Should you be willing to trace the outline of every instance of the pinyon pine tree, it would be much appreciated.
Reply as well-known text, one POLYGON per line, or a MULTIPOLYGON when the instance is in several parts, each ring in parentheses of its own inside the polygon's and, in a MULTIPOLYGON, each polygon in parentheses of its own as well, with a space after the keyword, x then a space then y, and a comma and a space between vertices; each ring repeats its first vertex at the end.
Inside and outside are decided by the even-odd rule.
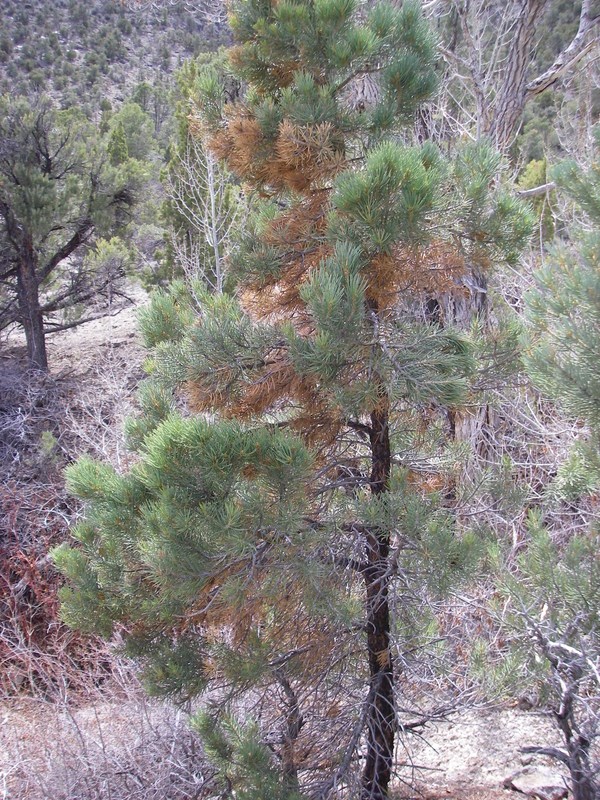
POLYGON ((128 432, 140 459, 127 475, 85 459, 69 471, 70 486, 88 505, 87 518, 75 530, 80 546, 60 549, 55 558, 73 585, 63 594, 63 616, 76 626, 109 632, 118 626, 131 654, 142 657, 151 691, 190 698, 212 685, 220 689, 195 721, 227 791, 243 798, 351 797, 374 800, 388 797, 397 733, 418 723, 402 690, 411 676, 425 678, 434 668, 429 636, 436 626, 422 598, 436 598, 470 560, 473 540, 459 531, 433 491, 443 459, 443 425, 428 434, 425 423, 467 399, 473 360, 468 340, 442 325, 419 322, 418 309, 427 295, 442 291, 475 262, 483 269, 516 253, 529 229, 529 215, 507 195, 492 190, 500 163, 485 145, 469 146, 451 164, 430 144, 409 147, 411 115, 435 88, 433 41, 416 5, 377 4, 365 14, 352 0, 252 0, 234 5, 231 21, 238 44, 230 53, 232 66, 249 87, 245 99, 225 105, 217 76, 207 71, 202 82, 203 131, 214 154, 263 200, 232 260, 237 296, 202 294, 200 306, 179 284, 157 298, 141 319, 154 371, 141 395, 142 413, 128 432), (174 410, 172 391, 183 386, 191 415, 174 410), (429 439, 437 447, 424 456, 429 439))
POLYGON ((77 110, 61 111, 55 109, 49 99, 41 97, 30 103, 27 99, 4 96, 0 98, 0 331, 16 323, 24 328, 30 366, 46 371, 48 367, 45 336, 49 332, 67 328, 83 319, 60 316, 92 302, 96 305, 95 317, 116 297, 128 257, 115 258, 116 252, 124 250, 105 241, 95 253, 90 250, 93 244, 123 228, 134 200, 135 174, 129 169, 115 170, 106 165, 106 150, 92 125, 77 110), (106 261, 100 258, 101 252, 112 254, 106 261))

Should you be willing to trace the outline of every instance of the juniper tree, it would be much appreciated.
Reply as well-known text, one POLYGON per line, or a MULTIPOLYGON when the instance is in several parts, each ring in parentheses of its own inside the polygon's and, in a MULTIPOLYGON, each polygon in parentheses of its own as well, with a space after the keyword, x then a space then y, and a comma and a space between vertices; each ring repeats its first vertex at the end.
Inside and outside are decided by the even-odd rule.
MULTIPOLYGON (((433 620, 421 601, 429 591, 436 597, 468 562, 473 544, 419 473, 433 479, 443 460, 443 425, 427 433, 427 420, 466 401, 473 362, 467 337, 414 316, 422 296, 450 285, 472 262, 489 269, 495 261, 513 257, 530 227, 527 213, 507 195, 494 190, 500 160, 483 144, 468 146, 451 164, 432 145, 410 146, 410 116, 435 88, 434 43, 416 5, 377 4, 364 15, 351 0, 307 0, 273 3, 255 0, 234 5, 231 21, 238 43, 229 56, 233 67, 249 87, 245 99, 226 104, 216 75, 208 72, 202 84, 203 131, 213 152, 263 200, 230 262, 238 288, 235 295, 187 294, 183 285, 157 297, 141 320, 154 373, 141 394, 142 413, 128 431, 140 461, 126 476, 85 459, 69 471, 70 487, 89 504, 87 518, 75 531, 81 547, 60 549, 55 558, 74 586, 63 595, 63 614, 73 624, 109 632, 118 625, 131 653, 145 660, 147 684, 157 693, 193 697, 211 683, 222 688, 218 701, 196 720, 227 786, 243 798, 333 797, 340 788, 363 800, 388 797, 397 731, 417 724, 401 691, 418 654, 425 654, 433 620), (172 389, 183 386, 191 416, 174 411, 172 389), (425 439, 436 442, 425 458, 425 439)), ((421 658, 421 676, 434 668, 421 658)))

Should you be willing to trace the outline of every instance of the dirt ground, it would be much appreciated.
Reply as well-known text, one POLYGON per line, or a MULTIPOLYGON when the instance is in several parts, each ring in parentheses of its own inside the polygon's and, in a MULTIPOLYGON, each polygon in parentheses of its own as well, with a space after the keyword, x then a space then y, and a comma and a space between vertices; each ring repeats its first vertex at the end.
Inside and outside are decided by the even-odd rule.
MULTIPOLYGON (((132 359, 137 358, 140 364, 143 358, 143 351, 137 329, 137 311, 149 300, 146 293, 140 286, 132 286, 127 292, 133 303, 115 315, 94 320, 65 331, 49 334, 46 339, 50 373, 55 376, 74 374, 83 377, 111 351, 126 352, 132 359)), ((0 345, 0 352, 6 365, 15 355, 24 354, 24 335, 20 329, 15 328, 1 338, 0 345)))
MULTIPOLYGON (((520 796, 514 792, 503 788, 504 781, 527 765, 550 765, 549 761, 543 758, 520 754, 520 747, 539 745, 559 745, 560 741, 551 721, 546 716, 534 711, 524 711, 514 708, 470 709, 447 720, 430 725, 423 739, 413 745, 412 759, 414 766, 421 768, 417 771, 417 785, 427 798, 446 798, 450 800, 497 800, 520 796)), ((559 784, 561 771, 552 765, 559 784)), ((409 779, 411 771, 407 769, 403 774, 409 779)), ((415 797, 414 793, 408 793, 400 796, 415 797)))
MULTIPOLYGON (((148 792, 139 797, 160 797, 148 783, 148 774, 156 782, 170 757, 172 763, 167 772, 185 773, 187 781, 201 782, 201 776, 195 772, 194 759, 184 713, 167 705, 124 696, 111 702, 100 700, 77 707, 32 700, 6 702, 0 705, 0 797, 4 800, 75 800, 111 796, 100 790, 112 781, 112 795, 119 798, 139 796, 124 792, 117 776, 138 775, 138 782, 148 784, 148 792), (187 740, 188 750, 180 749, 187 740)), ((538 713, 505 708, 492 710, 470 710, 432 726, 421 741, 411 741, 410 767, 400 769, 394 797, 398 799, 451 800, 517 800, 520 795, 503 787, 504 780, 532 761, 532 756, 521 756, 518 749, 525 745, 556 743, 556 735, 548 720, 538 713)), ((536 764, 545 763, 536 757, 536 764)))

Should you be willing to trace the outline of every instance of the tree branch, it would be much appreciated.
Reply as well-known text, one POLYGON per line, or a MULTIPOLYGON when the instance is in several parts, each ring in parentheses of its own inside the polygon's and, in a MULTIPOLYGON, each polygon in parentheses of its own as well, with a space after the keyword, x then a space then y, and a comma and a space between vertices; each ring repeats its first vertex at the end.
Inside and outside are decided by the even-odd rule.
POLYGON ((519 752, 523 754, 529 754, 544 755, 559 761, 568 766, 569 764, 569 755, 563 751, 553 747, 531 746, 520 747, 519 752))
POLYGON ((559 54, 551 66, 544 72, 536 78, 528 83, 526 89, 526 101, 544 91, 552 85, 570 68, 576 64, 597 45, 597 38, 593 37, 591 41, 586 41, 590 32, 599 26, 600 16, 591 14, 592 0, 583 0, 582 5, 578 30, 570 44, 559 54))
POLYGON ((39 280, 40 284, 46 277, 52 273, 61 262, 72 254, 79 246, 85 242, 94 229, 94 222, 89 218, 85 218, 79 225, 76 231, 68 242, 59 249, 55 254, 47 263, 40 274, 39 280))
POLYGON ((546 194, 556 189, 556 182, 549 182, 547 183, 530 189, 517 191, 517 196, 524 198, 534 197, 546 194))

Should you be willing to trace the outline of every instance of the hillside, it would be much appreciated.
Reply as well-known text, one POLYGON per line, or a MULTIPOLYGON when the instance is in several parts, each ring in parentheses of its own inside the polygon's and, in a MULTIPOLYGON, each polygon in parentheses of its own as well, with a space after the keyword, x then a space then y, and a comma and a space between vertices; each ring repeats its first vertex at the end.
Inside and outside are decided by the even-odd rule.
POLYGON ((226 24, 211 20, 187 10, 185 3, 170 5, 163 12, 150 6, 137 7, 114 0, 52 0, 4 0, 2 10, 2 27, 0 35, 0 93, 48 92, 58 98, 63 107, 74 105, 97 117, 103 100, 119 105, 142 83, 169 86, 174 72, 187 59, 226 43, 229 35, 226 24))

